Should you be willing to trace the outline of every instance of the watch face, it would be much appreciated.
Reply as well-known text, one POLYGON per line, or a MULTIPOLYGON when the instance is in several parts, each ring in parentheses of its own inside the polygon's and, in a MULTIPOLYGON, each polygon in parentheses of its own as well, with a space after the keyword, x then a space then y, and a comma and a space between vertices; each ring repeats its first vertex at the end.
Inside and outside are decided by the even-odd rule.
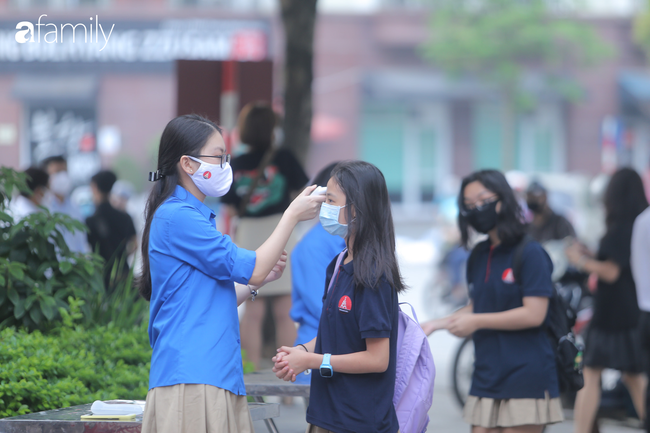
POLYGON ((332 369, 328 368, 321 367, 320 369, 320 373, 322 377, 332 377, 333 373, 332 369))

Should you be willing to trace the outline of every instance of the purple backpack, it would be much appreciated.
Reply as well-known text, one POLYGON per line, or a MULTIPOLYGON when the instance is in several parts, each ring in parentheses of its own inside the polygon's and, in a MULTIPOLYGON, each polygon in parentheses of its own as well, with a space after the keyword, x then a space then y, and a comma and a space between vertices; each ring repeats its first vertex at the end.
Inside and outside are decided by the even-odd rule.
POLYGON ((399 311, 397 348, 396 377, 393 401, 400 427, 400 433, 425 433, 429 420, 428 412, 432 404, 435 375, 435 366, 426 335, 419 324, 413 307, 409 303, 400 303, 400 306, 404 304, 411 306, 413 318, 402 311, 401 306, 399 311))
MULTIPOLYGON (((432 404, 435 373, 435 366, 427 338, 418 321, 413 307, 405 302, 398 305, 409 305, 413 315, 413 319, 399 308, 396 371, 395 387, 393 401, 400 428, 400 433, 425 433, 429 420, 428 412, 432 404)), ((335 272, 339 268, 347 249, 339 255, 335 267, 335 272)), ((327 288, 330 290, 335 279, 333 275, 327 288)))

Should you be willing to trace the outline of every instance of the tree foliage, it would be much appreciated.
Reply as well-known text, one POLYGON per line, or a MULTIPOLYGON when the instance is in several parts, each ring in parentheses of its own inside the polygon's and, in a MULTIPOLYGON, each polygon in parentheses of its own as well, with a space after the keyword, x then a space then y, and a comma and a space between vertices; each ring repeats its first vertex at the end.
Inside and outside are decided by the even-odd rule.
POLYGON ((646 0, 646 9, 635 17, 633 28, 633 40, 643 49, 647 56, 650 56, 650 0, 646 0))
POLYGON ((569 98, 576 98, 579 94, 578 88, 568 80, 570 72, 573 68, 591 65, 608 55, 610 49, 595 33, 590 25, 577 19, 562 15, 553 10, 545 0, 436 0, 434 13, 430 23, 430 38, 424 46, 422 51, 425 57, 445 71, 454 76, 468 76, 480 79, 494 86, 501 92, 514 99, 518 108, 531 108, 535 101, 535 96, 521 87, 527 73, 534 72, 543 76, 548 84, 562 95, 569 98))

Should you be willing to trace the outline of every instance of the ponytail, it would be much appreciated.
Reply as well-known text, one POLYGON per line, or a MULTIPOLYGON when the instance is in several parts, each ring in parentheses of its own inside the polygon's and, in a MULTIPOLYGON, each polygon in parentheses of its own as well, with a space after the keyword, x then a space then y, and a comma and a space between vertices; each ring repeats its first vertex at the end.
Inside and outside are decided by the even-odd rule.
POLYGON ((145 210, 145 223, 143 234, 141 250, 142 254, 142 273, 136 283, 140 293, 149 302, 152 294, 152 283, 149 256, 149 238, 152 221, 156 211, 174 192, 179 182, 179 174, 177 168, 177 164, 183 155, 198 155, 210 137, 216 132, 221 133, 221 129, 211 121, 195 114, 180 116, 170 121, 163 132, 160 141, 157 172, 150 173, 149 180, 154 181, 154 186, 149 196, 145 210))
POLYGON ((152 286, 148 252, 149 246, 149 237, 151 225, 155 212, 161 204, 165 202, 171 195, 178 184, 178 173, 163 176, 160 180, 156 182, 147 202, 145 210, 145 224, 143 233, 141 249, 142 257, 142 273, 137 283, 140 293, 148 302, 151 298, 152 286))

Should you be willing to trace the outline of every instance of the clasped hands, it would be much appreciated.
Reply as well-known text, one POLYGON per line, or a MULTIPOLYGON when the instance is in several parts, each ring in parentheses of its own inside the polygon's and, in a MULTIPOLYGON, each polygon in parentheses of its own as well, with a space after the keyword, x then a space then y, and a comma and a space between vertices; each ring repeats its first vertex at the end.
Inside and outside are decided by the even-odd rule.
POLYGON ((277 349, 277 355, 271 359, 274 362, 274 366, 272 370, 278 378, 287 381, 295 382, 297 375, 308 369, 308 364, 309 358, 314 355, 306 352, 301 346, 293 347, 282 346, 281 348, 277 349))

